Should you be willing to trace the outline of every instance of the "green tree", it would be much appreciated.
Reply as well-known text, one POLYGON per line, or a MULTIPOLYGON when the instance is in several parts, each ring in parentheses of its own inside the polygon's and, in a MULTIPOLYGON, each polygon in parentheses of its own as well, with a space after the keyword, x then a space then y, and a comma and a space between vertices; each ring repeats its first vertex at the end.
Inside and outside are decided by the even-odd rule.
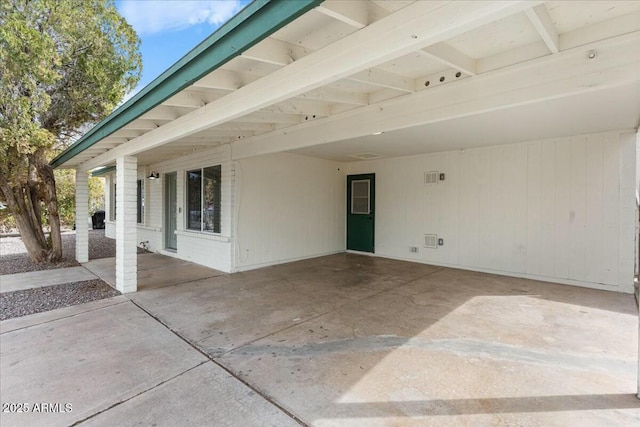
MULTIPOLYGON (((55 171, 56 186, 60 220, 61 224, 69 227, 76 223, 79 225, 86 223, 87 218, 76 221, 75 214, 75 171, 67 169, 61 169, 55 171)), ((89 214, 92 215, 95 211, 104 209, 104 178, 94 177, 89 177, 88 181, 89 197, 89 214)))
POLYGON ((5 0, 0 3, 0 197, 7 205, 13 215, 31 259, 35 262, 59 260, 62 256, 59 212, 54 172, 48 163, 54 155, 78 137, 81 130, 105 117, 138 82, 141 69, 138 38, 134 30, 118 13, 112 0, 5 0), (45 216, 52 234, 49 242, 45 239, 42 220, 45 216))
MULTIPOLYGON (((75 213, 75 171, 70 169, 59 169, 54 171, 59 215, 61 226, 71 227, 76 222, 75 213)), ((89 215, 93 214, 98 210, 104 210, 105 197, 104 186, 104 178, 96 177, 89 177, 88 181, 89 197, 89 215)), ((16 227, 14 217, 8 209, 0 209, 0 232, 12 231, 16 227)))

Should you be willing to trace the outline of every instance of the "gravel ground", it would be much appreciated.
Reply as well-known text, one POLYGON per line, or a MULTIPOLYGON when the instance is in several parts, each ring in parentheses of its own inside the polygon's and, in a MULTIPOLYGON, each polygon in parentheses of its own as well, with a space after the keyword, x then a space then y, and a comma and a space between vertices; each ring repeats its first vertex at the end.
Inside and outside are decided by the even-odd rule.
MULTIPOLYGON (((92 280, 4 293, 0 294, 0 320, 4 320, 78 304, 120 295, 120 293, 101 280, 92 280)), ((62 232, 63 248, 63 260, 58 263, 47 263, 35 264, 31 262, 20 237, 0 237, 0 275, 61 268, 80 265, 75 261, 75 231, 62 232)), ((104 230, 89 230, 89 259, 115 257, 116 248, 114 239, 104 237, 104 230)), ((146 252, 139 248, 138 253, 146 252)))
MULTIPOLYGON (((0 274, 11 274, 24 272, 45 270, 75 266, 79 265, 75 260, 75 231, 62 232, 63 250, 63 261, 56 263, 45 263, 35 264, 30 260, 20 237, 4 237, 0 238, 0 274)), ((104 230, 89 230, 89 259, 95 259, 111 257, 115 257, 116 251, 115 240, 104 237, 104 230)), ((137 253, 144 253, 145 251, 139 248, 137 253)))
POLYGON ((93 280, 18 291, 4 293, 0 294, 0 320, 4 320, 8 319, 51 310, 58 308, 79 304, 120 295, 120 293, 101 280, 93 280))

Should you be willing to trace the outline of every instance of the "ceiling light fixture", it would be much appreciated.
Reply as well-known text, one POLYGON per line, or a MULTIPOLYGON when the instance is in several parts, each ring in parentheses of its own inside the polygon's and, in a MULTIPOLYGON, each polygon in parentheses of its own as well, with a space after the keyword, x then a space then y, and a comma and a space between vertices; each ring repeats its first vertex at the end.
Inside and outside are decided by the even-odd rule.
POLYGON ((592 60, 596 58, 597 56, 597 52, 593 50, 592 50, 588 52, 587 58, 590 60, 592 60))
POLYGON ((148 179, 153 180, 158 179, 159 177, 159 173, 156 171, 152 171, 148 177, 148 179))
POLYGON ((379 132, 375 132, 371 135, 380 135, 384 133, 383 131, 377 131, 379 132))

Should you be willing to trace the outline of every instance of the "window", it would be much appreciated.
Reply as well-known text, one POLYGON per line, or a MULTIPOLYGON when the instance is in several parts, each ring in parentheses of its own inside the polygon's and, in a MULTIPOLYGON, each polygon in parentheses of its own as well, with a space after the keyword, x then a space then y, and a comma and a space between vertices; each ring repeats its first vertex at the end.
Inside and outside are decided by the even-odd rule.
POLYGON ((351 214, 363 214, 367 215, 370 214, 370 179, 364 180, 352 180, 351 203, 351 214))
MULTIPOLYGON (((138 224, 144 224, 144 180, 140 178, 137 182, 137 213, 136 220, 138 224)), ((117 189, 115 182, 113 182, 110 188, 111 188, 109 196, 110 213, 109 218, 112 222, 116 220, 117 209, 117 203, 116 199, 117 189)))
MULTIPOLYGON (((112 221, 116 221, 116 186, 115 182, 113 182, 111 187, 110 196, 110 218, 108 218, 112 221)), ((115 181, 115 177, 114 176, 113 181, 115 181)))
POLYGON ((144 181, 142 179, 138 179, 137 182, 137 223, 141 225, 144 221, 144 189, 143 185, 144 181))
POLYGON ((221 165, 188 171, 187 176, 187 229, 216 233, 221 233, 221 217, 220 213, 221 197, 221 165))

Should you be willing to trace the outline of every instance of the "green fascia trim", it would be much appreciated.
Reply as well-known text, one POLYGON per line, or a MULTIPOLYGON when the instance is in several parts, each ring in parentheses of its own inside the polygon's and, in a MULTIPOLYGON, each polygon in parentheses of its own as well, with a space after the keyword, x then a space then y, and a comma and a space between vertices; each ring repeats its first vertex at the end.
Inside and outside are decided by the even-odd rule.
POLYGON ((92 171, 89 175, 93 177, 98 177, 103 176, 116 171, 116 167, 115 166, 111 166, 109 167, 102 168, 92 171))
POLYGON ((321 4, 323 0, 255 0, 242 10, 138 93, 90 130, 80 139, 51 161, 51 166, 57 168, 99 141, 113 133, 161 103, 248 49, 305 13, 321 4))

